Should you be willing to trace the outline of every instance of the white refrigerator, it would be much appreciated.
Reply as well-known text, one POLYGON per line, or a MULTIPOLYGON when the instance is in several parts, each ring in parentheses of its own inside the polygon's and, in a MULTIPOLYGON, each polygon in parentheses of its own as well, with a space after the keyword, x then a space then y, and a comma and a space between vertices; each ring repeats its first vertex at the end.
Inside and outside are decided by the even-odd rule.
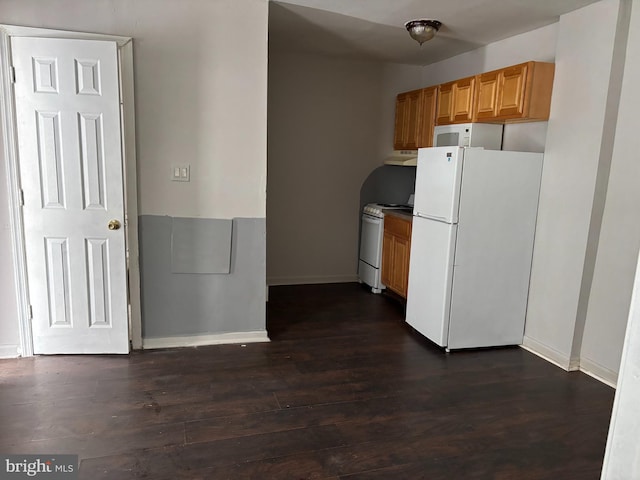
POLYGON ((521 344, 523 337, 543 155, 536 153, 485 150, 481 148, 438 147, 419 149, 417 166, 406 315, 407 324, 446 350, 521 344))

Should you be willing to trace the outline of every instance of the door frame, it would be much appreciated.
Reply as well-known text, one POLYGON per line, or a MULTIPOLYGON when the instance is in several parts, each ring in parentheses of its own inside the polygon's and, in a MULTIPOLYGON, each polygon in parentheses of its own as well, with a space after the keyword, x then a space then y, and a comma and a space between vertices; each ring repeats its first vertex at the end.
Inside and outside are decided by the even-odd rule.
POLYGON ((140 279, 138 233, 138 209, 135 137, 133 46, 132 37, 127 37, 0 24, 0 85, 2 89, 0 96, 0 116, 3 148, 0 152, 5 161, 10 215, 10 229, 18 310, 19 354, 24 357, 34 356, 25 250, 24 228, 21 207, 21 191, 15 109, 11 66, 10 37, 15 36, 77 39, 82 40, 104 40, 116 42, 118 48, 121 124, 121 138, 123 165, 125 242, 126 242, 129 341, 132 349, 142 349, 140 279))

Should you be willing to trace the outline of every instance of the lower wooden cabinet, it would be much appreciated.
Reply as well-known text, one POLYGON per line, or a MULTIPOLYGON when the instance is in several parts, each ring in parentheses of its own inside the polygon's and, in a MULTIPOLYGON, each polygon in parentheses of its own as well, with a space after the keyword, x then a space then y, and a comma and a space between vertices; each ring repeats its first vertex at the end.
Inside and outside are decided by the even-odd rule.
POLYGON ((411 238, 411 230, 412 224, 410 220, 389 214, 385 214, 384 226, 381 281, 390 290, 405 298, 407 297, 409 266, 411 238))

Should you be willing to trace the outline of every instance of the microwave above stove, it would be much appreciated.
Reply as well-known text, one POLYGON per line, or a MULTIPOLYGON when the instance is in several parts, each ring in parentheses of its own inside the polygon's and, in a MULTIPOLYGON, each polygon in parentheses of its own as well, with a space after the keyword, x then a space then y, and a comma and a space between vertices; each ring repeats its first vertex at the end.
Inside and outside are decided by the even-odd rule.
POLYGON ((466 123, 464 124, 456 124, 436 126, 434 130, 434 147, 447 146, 470 147, 482 147, 489 150, 502 150, 503 125, 497 124, 475 123, 466 123))

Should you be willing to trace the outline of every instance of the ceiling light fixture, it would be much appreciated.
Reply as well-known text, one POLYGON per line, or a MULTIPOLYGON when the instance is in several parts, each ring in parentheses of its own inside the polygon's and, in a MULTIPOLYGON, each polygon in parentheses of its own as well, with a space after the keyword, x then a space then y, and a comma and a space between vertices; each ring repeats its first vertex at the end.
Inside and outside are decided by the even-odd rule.
POLYGON ((411 37, 421 45, 425 42, 433 38, 436 32, 438 31, 442 24, 440 21, 427 19, 417 19, 415 20, 411 20, 405 23, 405 26, 411 37))

